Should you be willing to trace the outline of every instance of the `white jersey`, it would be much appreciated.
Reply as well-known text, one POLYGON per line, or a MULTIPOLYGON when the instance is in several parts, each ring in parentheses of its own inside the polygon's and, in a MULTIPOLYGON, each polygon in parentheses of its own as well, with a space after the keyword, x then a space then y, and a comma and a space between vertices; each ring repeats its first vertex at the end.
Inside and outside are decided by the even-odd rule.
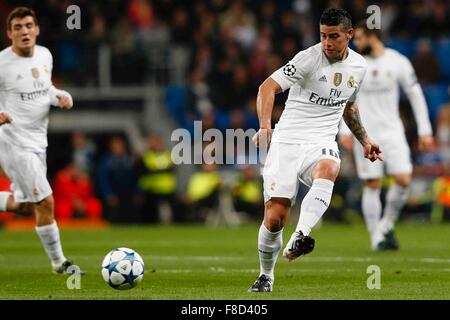
POLYGON ((52 100, 51 93, 54 88, 52 85, 51 76, 53 60, 50 52, 47 48, 36 45, 32 57, 22 57, 13 52, 12 47, 9 47, 0 52, 0 110, 9 113, 12 118, 12 122, 0 126, 0 139, 26 150, 37 152, 45 152, 47 145, 47 138, 48 116, 52 100))
MULTIPOLYGON (((403 139, 405 133, 399 110, 399 86, 401 86, 408 97, 412 107, 418 127, 419 135, 427 135, 432 134, 432 131, 427 108, 424 96, 416 77, 414 70, 409 60, 404 56, 398 52, 392 49, 386 48, 384 52, 380 57, 374 58, 369 56, 365 56, 368 65, 367 72, 364 83, 361 88, 357 101, 362 123, 371 138, 378 142, 389 141, 393 139, 403 139)), ((350 133, 347 128, 343 128, 348 135, 350 133)))
POLYGON ((273 73, 270 77, 277 82, 283 90, 290 89, 285 108, 280 119, 275 128, 272 141, 288 143, 327 143, 334 142, 346 103, 355 101, 357 94, 365 75, 366 69, 366 61, 362 56, 349 48, 348 56, 342 61, 330 63, 322 49, 321 42, 299 53, 283 67, 273 73))

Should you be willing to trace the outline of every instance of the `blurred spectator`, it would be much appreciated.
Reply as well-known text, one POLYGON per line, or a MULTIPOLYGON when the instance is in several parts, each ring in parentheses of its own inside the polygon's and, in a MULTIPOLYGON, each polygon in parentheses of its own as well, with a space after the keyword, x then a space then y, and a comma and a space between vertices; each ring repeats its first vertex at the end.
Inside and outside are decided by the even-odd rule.
POLYGON ((147 69, 147 63, 143 55, 138 52, 136 43, 137 41, 137 37, 132 28, 130 21, 125 18, 121 18, 113 29, 112 34, 111 47, 112 45, 112 65, 114 66, 112 70, 112 82, 118 84, 126 84, 143 82, 144 78, 143 70, 147 69))
POLYGON ((422 40, 418 42, 417 48, 417 52, 412 62, 418 78, 419 82, 423 85, 428 85, 434 83, 438 81, 440 77, 440 70, 439 63, 432 51, 431 45, 429 40, 422 39, 422 40))
POLYGON ((172 18, 171 25, 171 42, 177 45, 188 46, 190 45, 192 39, 192 35, 189 16, 188 12, 183 8, 179 8, 174 11, 172 18))
POLYGON ((445 36, 448 37, 450 30, 450 17, 449 10, 448 1, 444 0, 437 0, 433 1, 424 1, 424 5, 432 6, 428 12, 429 12, 426 16, 421 22, 420 29, 421 33, 427 34, 434 38, 437 38, 445 36))
POLYGON ((381 20, 382 32, 384 36, 390 34, 394 21, 397 19, 398 13, 398 7, 396 3, 392 0, 385 0, 381 5, 381 20))
POLYGON ((178 211, 176 207, 177 203, 176 194, 177 182, 176 178, 175 167, 171 159, 171 151, 165 148, 164 142, 161 136, 157 135, 151 135, 147 137, 147 149, 142 155, 136 167, 136 173, 138 180, 138 185, 144 196, 143 204, 140 210, 141 217, 143 222, 148 223, 158 222, 163 213, 171 219, 177 220, 178 211), (166 208, 165 212, 162 211, 166 208))
POLYGON ((213 211, 218 210, 219 204, 219 198, 221 186, 222 185, 221 178, 217 170, 217 165, 205 163, 201 165, 201 170, 192 174, 189 180, 186 193, 184 197, 184 201, 188 212, 188 220, 204 222, 209 214, 213 211))
POLYGON ((268 65, 267 60, 272 49, 272 29, 267 26, 262 26, 259 33, 258 37, 256 41, 254 49, 249 59, 249 76, 252 83, 262 83, 267 76, 267 71, 268 65))
POLYGON ((257 17, 259 25, 266 27, 273 30, 277 28, 278 27, 277 18, 277 7, 274 1, 269 1, 265 0, 260 6, 260 12, 257 17))
POLYGON ((74 218, 82 218, 94 220, 98 220, 101 219, 102 211, 102 206, 100 201, 94 196, 92 184, 90 177, 79 167, 74 163, 72 163, 57 173, 54 179, 53 186, 53 193, 55 200, 55 215, 58 220, 66 220, 74 218))
POLYGON ((209 85, 206 80, 204 72, 199 68, 195 68, 191 74, 191 79, 188 92, 190 109, 194 112, 203 116, 212 112, 214 107, 210 97, 210 89, 209 85))
POLYGON ((135 202, 135 197, 137 189, 137 184, 134 173, 134 161, 127 151, 125 142, 122 137, 114 137, 110 140, 109 147, 109 153, 101 159, 98 167, 97 176, 98 184, 100 195, 104 204, 105 212, 105 216, 109 221, 117 223, 137 222, 135 202))
POLYGON ((264 205, 262 183, 260 177, 257 173, 255 167, 250 165, 245 165, 240 171, 231 188, 233 203, 235 211, 242 211, 254 218, 260 217, 264 210, 264 205))
POLYGON ((94 156, 96 149, 95 145, 92 140, 87 139, 85 133, 81 132, 74 132, 72 135, 72 141, 73 153, 72 160, 74 165, 82 170, 87 174, 91 175, 93 173, 94 165, 94 156))
MULTIPOLYGON (((9 179, 5 174, 1 167, 0 168, 0 191, 4 191, 11 192, 11 183, 9 179)), ((2 223, 6 221, 14 218, 14 213, 2 212, 0 215, 0 227, 2 223)))
POLYGON ((415 176, 437 176, 441 175, 445 171, 445 167, 440 156, 436 141, 432 146, 431 150, 425 153, 421 153, 417 150, 417 146, 414 147, 413 152, 413 172, 415 176))
POLYGON ((240 0, 232 0, 230 4, 229 9, 220 16, 220 25, 222 30, 229 30, 233 39, 239 43, 243 48, 248 49, 252 47, 256 38, 256 21, 255 17, 245 6, 244 1, 240 0))
POLYGON ((135 28, 140 31, 144 31, 149 29, 154 26, 155 22, 155 13, 154 8, 150 0, 130 0, 128 4, 128 17, 130 21, 135 28))
POLYGON ((438 214, 443 220, 449 222, 450 220, 450 167, 447 167, 444 175, 436 179, 433 185, 433 190, 436 196, 436 202, 437 206, 436 210, 439 211, 438 214))
POLYGON ((439 152, 442 160, 444 164, 448 167, 450 167, 450 102, 440 108, 438 114, 437 126, 436 130, 436 134, 439 147, 439 152))

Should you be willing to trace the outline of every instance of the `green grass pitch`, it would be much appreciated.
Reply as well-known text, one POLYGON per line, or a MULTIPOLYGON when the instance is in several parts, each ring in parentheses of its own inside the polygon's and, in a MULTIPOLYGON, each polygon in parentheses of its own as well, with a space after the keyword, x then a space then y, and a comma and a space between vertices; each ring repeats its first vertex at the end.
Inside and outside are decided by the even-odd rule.
MULTIPOLYGON (((310 254, 290 263, 280 258, 276 267, 274 293, 246 293, 258 274, 259 266, 257 252, 258 224, 235 227, 220 227, 216 228, 200 225, 144 227, 114 227, 101 231, 62 231, 62 238, 65 254, 89 273, 81 278, 81 290, 68 290, 66 283, 67 277, 50 273, 49 263, 34 231, 25 232, 0 230, 0 299, 222 299, 434 299, 450 299, 450 224, 400 224, 396 231, 401 245, 399 252, 370 252, 368 237, 364 225, 338 225, 324 223, 321 228, 313 231, 312 235, 316 240, 316 249, 310 254), (101 280, 100 267, 103 257, 109 250, 121 246, 133 248, 143 256, 146 270, 143 282, 136 288, 126 291, 116 291, 101 280), (381 289, 368 290, 367 285, 367 267, 375 264, 381 269, 381 289)), ((289 238, 294 226, 290 225, 284 231, 284 243, 289 238)))

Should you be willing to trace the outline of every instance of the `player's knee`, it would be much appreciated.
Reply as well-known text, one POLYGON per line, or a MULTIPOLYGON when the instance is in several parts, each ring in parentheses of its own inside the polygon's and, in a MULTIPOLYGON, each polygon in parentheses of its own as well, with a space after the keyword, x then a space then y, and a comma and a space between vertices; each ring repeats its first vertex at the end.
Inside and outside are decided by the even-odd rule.
POLYGON ((50 195, 42 200, 38 203, 36 205, 38 209, 39 213, 44 213, 53 214, 54 208, 54 199, 52 195, 50 195))
POLYGON ((314 168, 312 172, 312 176, 313 180, 318 178, 325 179, 333 181, 335 181, 339 173, 339 166, 335 161, 331 160, 320 160, 314 168))
POLYGON ((14 208, 12 211, 20 215, 25 216, 30 216, 34 213, 32 204, 28 203, 19 203, 15 202, 12 204, 12 208, 14 208))
POLYGON ((373 189, 380 189, 381 187, 381 181, 378 179, 367 179, 369 180, 365 180, 364 184, 366 188, 367 187, 373 189))
POLYGON ((412 179, 411 175, 398 175, 400 176, 395 176, 394 179, 396 184, 404 188, 408 187, 410 184, 412 179))
POLYGON ((50 207, 54 207, 54 199, 52 195, 51 195, 47 197, 42 200, 41 203, 43 206, 50 207))
POLYGON ((290 207, 290 200, 282 198, 273 198, 266 203, 265 217, 264 220, 265 225, 269 231, 274 232, 278 231, 282 229, 285 223, 290 207))

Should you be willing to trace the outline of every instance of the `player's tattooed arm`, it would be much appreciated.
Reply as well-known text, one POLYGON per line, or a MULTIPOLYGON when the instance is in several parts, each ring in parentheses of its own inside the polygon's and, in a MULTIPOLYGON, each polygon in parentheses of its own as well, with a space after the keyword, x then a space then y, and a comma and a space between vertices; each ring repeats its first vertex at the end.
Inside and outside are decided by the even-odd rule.
POLYGON ((348 102, 344 110, 343 117, 346 124, 351 131, 360 143, 363 145, 368 138, 367 132, 363 126, 361 120, 357 106, 355 102, 348 102))
POLYGON ((368 159, 373 162, 377 160, 383 160, 380 154, 382 153, 380 146, 373 141, 369 138, 365 129, 362 124, 357 106, 355 102, 348 102, 344 110, 343 118, 348 127, 352 132, 363 147, 364 151, 364 157, 368 159))

